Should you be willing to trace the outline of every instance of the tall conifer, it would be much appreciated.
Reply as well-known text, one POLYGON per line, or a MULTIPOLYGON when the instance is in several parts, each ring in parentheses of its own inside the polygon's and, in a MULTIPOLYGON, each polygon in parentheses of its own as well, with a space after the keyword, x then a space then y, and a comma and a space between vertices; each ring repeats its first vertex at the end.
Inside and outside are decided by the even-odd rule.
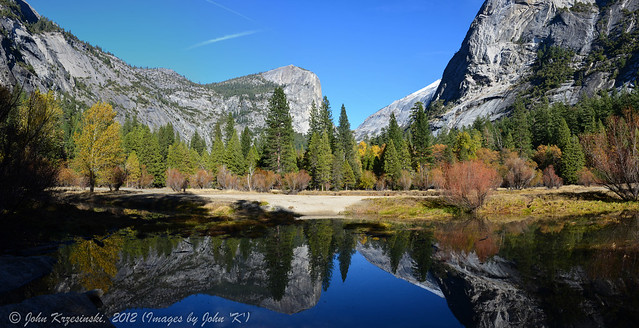
POLYGON ((293 134, 292 121, 288 102, 282 88, 277 87, 269 101, 269 110, 267 118, 266 127, 265 154, 263 154, 265 158, 265 162, 269 169, 281 174, 296 169, 296 164, 294 160, 296 158, 295 154, 291 154, 291 150, 294 150, 293 145, 293 134))

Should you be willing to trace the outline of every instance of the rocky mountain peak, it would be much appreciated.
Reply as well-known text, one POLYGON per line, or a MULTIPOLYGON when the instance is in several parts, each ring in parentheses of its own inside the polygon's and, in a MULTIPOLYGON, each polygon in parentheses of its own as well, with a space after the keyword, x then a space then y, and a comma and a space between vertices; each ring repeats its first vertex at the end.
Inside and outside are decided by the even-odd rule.
POLYGON ((447 65, 433 99, 440 100, 446 104, 442 112, 432 114, 437 116, 431 123, 435 130, 445 127, 456 128, 469 125, 479 116, 494 120, 509 114, 515 99, 521 97, 533 103, 544 97, 551 102, 575 103, 585 95, 591 96, 602 90, 607 91, 632 86, 639 70, 639 47, 633 44, 639 34, 639 0, 486 0, 471 25, 458 51, 447 65), (561 49, 569 56, 568 74, 551 88, 540 89, 534 78, 539 69, 540 51, 551 48, 561 49))
POLYGON ((209 135, 215 123, 230 112, 236 118, 238 131, 248 126, 255 134, 265 127, 268 101, 275 87, 282 87, 289 100, 294 131, 301 133, 307 132, 311 105, 314 100, 318 104, 321 99, 321 85, 319 79, 314 73, 292 65, 257 74, 250 75, 212 84, 196 84, 173 70, 162 68, 139 68, 131 66, 115 56, 85 42, 38 15, 29 4, 22 0, 3 0, 0 4, 12 13, 0 18, 0 83, 7 85, 22 84, 27 91, 38 89, 42 91, 51 90, 85 108, 98 101, 111 102, 118 114, 118 120, 123 121, 126 117, 137 116, 139 121, 154 128, 171 122, 184 140, 189 140, 196 130, 210 143, 209 135))
POLYGON ((532 84, 526 79, 533 74, 533 66, 538 59, 538 51, 544 47, 558 47, 572 52, 571 68, 577 71, 582 70, 584 80, 578 81, 572 76, 565 80, 559 88, 544 91, 551 102, 560 101, 573 104, 585 94, 591 95, 600 90, 627 82, 616 80, 612 73, 601 69, 589 69, 588 57, 598 45, 602 35, 614 37, 626 12, 638 9, 639 1, 630 0, 613 2, 589 0, 543 0, 531 1, 487 0, 473 22, 459 50, 451 60, 445 70, 435 97, 448 103, 447 111, 435 122, 435 126, 452 128, 470 125, 479 115, 495 119, 508 113, 512 104, 517 97, 526 97, 532 84))
POLYGON ((410 114, 415 103, 422 102, 425 107, 429 105, 440 83, 440 79, 429 85, 399 100, 397 100, 368 117, 355 131, 355 136, 358 141, 364 140, 368 136, 372 137, 378 135, 388 124, 391 113, 394 113, 400 126, 408 126, 410 119, 410 114))

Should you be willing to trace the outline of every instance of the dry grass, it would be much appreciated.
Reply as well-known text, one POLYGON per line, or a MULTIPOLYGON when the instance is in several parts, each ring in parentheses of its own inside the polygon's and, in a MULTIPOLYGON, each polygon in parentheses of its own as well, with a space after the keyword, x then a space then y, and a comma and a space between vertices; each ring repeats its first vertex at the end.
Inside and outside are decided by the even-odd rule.
POLYGON ((394 197, 384 198, 366 199, 356 205, 349 207, 346 214, 352 216, 376 216, 391 219, 398 219, 402 220, 407 219, 436 220, 451 219, 456 211, 454 207, 444 203, 442 199, 438 197, 416 197, 396 196, 394 197))
MULTIPOLYGON (((500 189, 489 198, 486 204, 477 211, 477 215, 491 220, 506 221, 520 220, 531 218, 556 218, 580 216, 597 216, 609 214, 620 214, 624 212, 639 212, 639 202, 629 202, 620 200, 601 187, 566 186, 558 189, 534 188, 519 190, 500 189)), ((373 216, 392 219, 439 220, 450 219, 458 213, 453 207, 445 203, 442 197, 434 196, 393 196, 386 198, 370 199, 349 208, 348 214, 355 217, 364 216, 373 216)))

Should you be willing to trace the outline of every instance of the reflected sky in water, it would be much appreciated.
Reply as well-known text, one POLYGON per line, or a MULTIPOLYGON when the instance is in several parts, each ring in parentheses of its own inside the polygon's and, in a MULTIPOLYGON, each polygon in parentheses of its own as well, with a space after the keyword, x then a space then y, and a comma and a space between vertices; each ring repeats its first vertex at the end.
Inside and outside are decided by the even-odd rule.
POLYGON ((230 313, 236 313, 243 326, 266 327, 369 327, 532 326, 629 326, 639 320, 639 215, 629 215, 555 220, 518 221, 503 223, 472 218, 430 223, 394 223, 373 221, 335 220, 300 221, 266 228, 248 237, 241 234, 217 236, 166 234, 144 234, 128 229, 109 235, 79 240, 58 250, 58 261, 42 294, 74 291, 81 292, 95 288, 104 290, 102 311, 119 327, 202 327, 204 316, 224 318, 224 322, 205 322, 204 326, 236 325, 230 313), (148 323, 150 314, 165 321, 148 323), (186 322, 190 313, 198 322, 186 322), (165 319, 182 320, 168 325, 165 319))
MULTIPOLYGON (((225 323, 206 323, 203 327, 221 327, 239 325, 232 322, 231 313, 239 313, 237 320, 245 320, 243 314, 250 314, 250 318, 240 326, 253 327, 370 327, 390 326, 405 327, 461 327, 459 321, 453 316, 444 299, 422 288, 397 278, 391 274, 376 267, 370 263, 361 254, 355 253, 353 257, 346 281, 342 282, 340 275, 333 275, 329 289, 323 292, 317 305, 307 310, 291 315, 276 312, 255 306, 234 302, 220 297, 203 294, 190 296, 164 309, 131 309, 116 318, 129 321, 132 313, 136 313, 137 323, 113 323, 118 327, 137 327, 141 318, 151 312, 155 317, 170 316, 181 316, 185 323, 191 312, 198 320, 197 327, 202 326, 204 316, 212 317, 219 313, 218 317, 225 317, 225 323)), ((166 327, 166 323, 144 325, 151 327, 166 327)), ((335 258, 334 268, 340 265, 335 258)))

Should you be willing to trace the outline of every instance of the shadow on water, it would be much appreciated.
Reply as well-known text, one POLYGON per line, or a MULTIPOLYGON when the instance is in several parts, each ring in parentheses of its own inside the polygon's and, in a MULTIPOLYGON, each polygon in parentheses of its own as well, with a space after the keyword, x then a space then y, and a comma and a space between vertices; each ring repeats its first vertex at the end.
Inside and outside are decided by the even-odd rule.
POLYGON ((54 252, 60 244, 69 243, 78 238, 91 239, 95 236, 109 235, 124 228, 131 228, 141 235, 161 232, 186 236, 193 234, 208 235, 241 234, 251 234, 266 227, 293 222, 295 218, 293 214, 285 211, 269 212, 263 209, 259 203, 240 200, 234 203, 220 204, 218 208, 227 209, 220 212, 211 211, 210 200, 193 194, 142 194, 124 191, 110 193, 87 193, 69 194, 59 193, 48 202, 31 207, 26 207, 15 213, 2 217, 4 228, 0 232, 0 253, 18 255, 36 255, 54 252))

